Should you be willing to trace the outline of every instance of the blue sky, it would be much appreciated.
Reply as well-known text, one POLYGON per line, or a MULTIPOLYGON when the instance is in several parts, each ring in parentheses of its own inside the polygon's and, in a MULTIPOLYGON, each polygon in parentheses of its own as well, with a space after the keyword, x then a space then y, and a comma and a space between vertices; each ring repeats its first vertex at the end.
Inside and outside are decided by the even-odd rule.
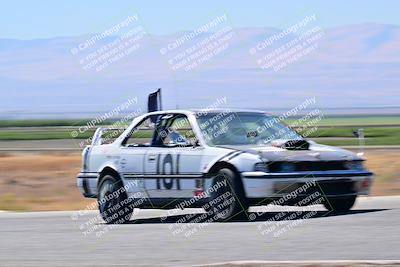
POLYGON ((324 27, 331 27, 352 24, 367 23, 400 24, 400 2, 387 0, 379 1, 310 1, 243 1, 239 2, 227 1, 143 1, 75 0, 45 0, 41 1, 3 0, 0 12, 0 38, 25 39, 48 38, 63 36, 73 36, 91 33, 99 32, 133 14, 138 14, 147 31, 153 34, 168 34, 180 31, 193 29, 203 22, 209 15, 225 12, 234 27, 279 27, 291 21, 306 11, 315 13, 319 18, 320 24, 324 27))

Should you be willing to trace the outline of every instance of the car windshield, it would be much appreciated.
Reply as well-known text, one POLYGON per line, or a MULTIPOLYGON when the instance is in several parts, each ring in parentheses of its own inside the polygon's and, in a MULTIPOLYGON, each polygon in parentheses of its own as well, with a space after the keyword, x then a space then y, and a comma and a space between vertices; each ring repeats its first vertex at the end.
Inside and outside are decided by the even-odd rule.
POLYGON ((247 112, 229 112, 222 112, 218 113, 214 112, 206 114, 197 114, 197 118, 199 125, 207 143, 212 146, 221 145, 264 145, 269 143, 274 140, 280 139, 289 140, 299 140, 303 138, 293 130, 282 123, 276 118, 263 113, 247 112))

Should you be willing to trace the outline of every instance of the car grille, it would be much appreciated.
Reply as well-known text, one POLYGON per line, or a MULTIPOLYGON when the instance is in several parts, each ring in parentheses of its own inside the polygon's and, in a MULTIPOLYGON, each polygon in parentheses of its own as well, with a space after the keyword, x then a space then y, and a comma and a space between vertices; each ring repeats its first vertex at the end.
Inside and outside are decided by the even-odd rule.
MULTIPOLYGON (((317 181, 316 186, 310 187, 304 192, 300 193, 299 196, 304 195, 310 195, 318 191, 322 195, 334 195, 351 194, 355 193, 354 186, 354 182, 350 180, 346 179, 341 179, 339 180, 327 180, 317 181)), ((306 183, 294 183, 292 184, 281 184, 280 186, 284 188, 279 190, 275 189, 275 193, 286 194, 293 192, 297 189, 301 187, 306 186, 306 183)))
POLYGON ((314 190, 319 192, 325 195, 333 195, 348 194, 355 193, 354 186, 354 182, 350 180, 328 180, 324 181, 318 181, 318 186, 310 189, 311 192, 306 192, 312 194, 314 190))
POLYGON ((284 172, 285 170, 284 166, 283 165, 287 166, 289 163, 291 166, 291 170, 296 172, 309 171, 318 171, 341 170, 345 170, 347 169, 345 163, 345 161, 303 161, 301 162, 272 162, 268 164, 268 165, 270 172, 284 172))

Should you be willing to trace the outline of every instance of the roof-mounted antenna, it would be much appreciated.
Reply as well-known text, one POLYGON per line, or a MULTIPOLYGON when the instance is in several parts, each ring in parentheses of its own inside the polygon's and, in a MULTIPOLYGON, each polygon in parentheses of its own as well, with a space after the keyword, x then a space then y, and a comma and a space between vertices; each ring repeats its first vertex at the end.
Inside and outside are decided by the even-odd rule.
POLYGON ((179 109, 179 89, 178 88, 174 89, 176 90, 175 93, 176 109, 179 109))

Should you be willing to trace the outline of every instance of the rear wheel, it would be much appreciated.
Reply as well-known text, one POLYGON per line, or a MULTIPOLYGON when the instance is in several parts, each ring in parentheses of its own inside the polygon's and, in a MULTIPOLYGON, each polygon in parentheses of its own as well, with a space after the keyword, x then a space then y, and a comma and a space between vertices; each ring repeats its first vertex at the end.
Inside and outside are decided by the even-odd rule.
POLYGON ((243 190, 235 174, 232 170, 227 168, 222 168, 224 169, 219 170, 213 179, 213 190, 210 197, 210 201, 208 206, 207 211, 214 221, 226 221, 235 218, 244 217, 249 207, 246 200, 244 196, 243 190))
POLYGON ((98 201, 99 209, 101 215, 103 219, 106 223, 115 224, 122 224, 130 220, 131 216, 132 216, 133 208, 130 202, 124 189, 121 181, 111 175, 106 175, 103 179, 99 187, 98 201))
POLYGON ((341 212, 345 212, 348 211, 354 206, 355 202, 357 196, 348 196, 350 197, 334 198, 327 198, 324 203, 325 208, 326 208, 331 211, 341 212))

